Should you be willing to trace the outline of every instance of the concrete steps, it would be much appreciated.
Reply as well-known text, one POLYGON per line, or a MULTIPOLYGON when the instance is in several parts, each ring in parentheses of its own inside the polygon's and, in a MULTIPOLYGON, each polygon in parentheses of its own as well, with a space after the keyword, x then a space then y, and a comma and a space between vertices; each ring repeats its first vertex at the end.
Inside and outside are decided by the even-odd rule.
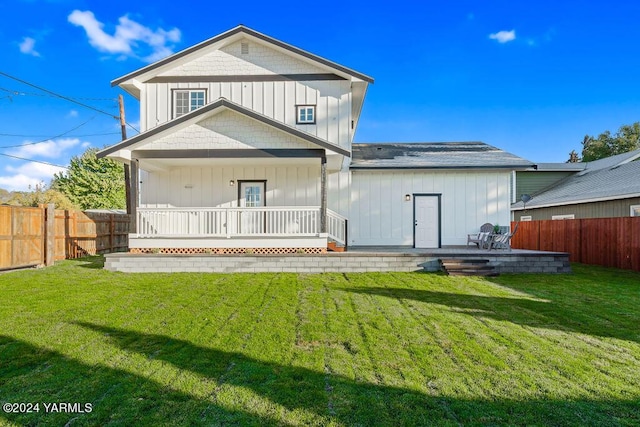
POLYGON ((450 276, 496 276, 499 274, 496 270, 495 266, 487 265, 490 261, 487 259, 459 258, 442 258, 441 261, 443 271, 447 272, 450 276))

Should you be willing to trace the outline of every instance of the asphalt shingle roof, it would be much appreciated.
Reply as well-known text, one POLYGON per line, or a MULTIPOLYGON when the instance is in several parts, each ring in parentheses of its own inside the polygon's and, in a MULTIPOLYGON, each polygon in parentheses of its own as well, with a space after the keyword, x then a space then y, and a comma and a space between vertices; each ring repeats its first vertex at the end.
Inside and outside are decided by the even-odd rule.
MULTIPOLYGON (((594 170, 588 168, 583 172, 571 176, 561 181, 555 186, 538 194, 534 194, 532 200, 527 203, 526 207, 531 208, 584 202, 592 200, 637 197, 640 193, 640 161, 633 161, 628 163, 615 164, 611 167, 599 168, 606 163, 602 163, 594 170)), ((515 210, 524 208, 521 201, 512 205, 515 210)))
POLYGON ((535 165, 531 162, 482 142, 455 142, 450 143, 357 143, 352 145, 352 156, 351 169, 524 169, 535 165))

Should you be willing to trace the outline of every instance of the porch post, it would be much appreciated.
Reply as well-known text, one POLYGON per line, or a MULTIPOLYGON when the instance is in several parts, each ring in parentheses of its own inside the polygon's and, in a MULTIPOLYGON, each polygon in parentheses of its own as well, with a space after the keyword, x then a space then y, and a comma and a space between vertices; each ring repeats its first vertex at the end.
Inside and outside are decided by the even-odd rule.
POLYGON ((132 158, 130 164, 130 198, 128 210, 130 215, 130 220, 129 233, 137 234, 137 213, 138 191, 139 175, 138 164, 138 160, 132 158))
POLYGON ((326 165, 327 161, 326 154, 321 157, 321 195, 320 218, 320 233, 327 233, 327 184, 326 165))

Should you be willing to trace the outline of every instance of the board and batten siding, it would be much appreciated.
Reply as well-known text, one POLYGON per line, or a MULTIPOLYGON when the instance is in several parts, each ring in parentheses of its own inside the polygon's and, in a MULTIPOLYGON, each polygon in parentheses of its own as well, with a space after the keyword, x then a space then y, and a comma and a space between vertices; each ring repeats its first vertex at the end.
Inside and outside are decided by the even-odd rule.
MULTIPOLYGON (((215 167, 201 166, 176 167, 169 171, 141 171, 140 207, 149 208, 192 207, 237 207, 238 191, 238 180, 266 180, 266 206, 320 206, 320 165, 296 166, 294 160, 279 165, 267 166, 235 165, 215 167), (233 179, 235 186, 229 186, 233 179)), ((344 216, 349 216, 349 172, 335 172, 328 174, 328 208, 344 216)))
POLYGON ((145 84, 141 96, 141 126, 144 131, 169 121, 172 117, 172 94, 175 89, 206 89, 206 103, 211 103, 222 97, 266 116, 343 147, 349 149, 352 135, 351 122, 351 98, 350 83, 346 81, 268 81, 264 82, 220 82, 198 83, 153 83, 145 84), (296 124, 296 105, 316 105, 316 124, 296 124))
POLYGON ((488 222, 507 226, 510 222, 510 171, 471 172, 453 171, 367 171, 357 170, 352 172, 352 199, 349 238, 349 244, 355 246, 413 246, 414 242, 414 194, 441 194, 441 245, 446 246, 467 244, 467 234, 478 232, 481 224, 488 222), (404 200, 407 194, 412 196, 410 201, 404 200))

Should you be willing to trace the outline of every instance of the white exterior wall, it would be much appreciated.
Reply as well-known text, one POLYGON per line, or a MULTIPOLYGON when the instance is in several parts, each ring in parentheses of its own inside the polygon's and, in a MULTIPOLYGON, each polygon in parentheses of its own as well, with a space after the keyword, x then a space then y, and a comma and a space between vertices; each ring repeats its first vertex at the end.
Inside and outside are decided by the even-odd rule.
POLYGON ((482 224, 488 222, 493 224, 510 225, 510 171, 469 172, 457 171, 352 171, 351 208, 349 222, 349 245, 360 246, 413 246, 414 214, 414 200, 405 201, 405 195, 418 193, 431 194, 441 194, 441 246, 466 245, 467 234, 477 232, 482 224))
MULTIPOLYGON (((193 166, 177 167, 168 172, 158 171, 151 172, 141 171, 140 208, 184 207, 237 207, 238 189, 237 180, 267 180, 266 206, 320 206, 320 166, 295 166, 290 163, 271 166, 233 166, 213 167, 193 166), (237 183, 233 186, 229 185, 230 179, 237 183)), ((328 174, 328 208, 346 217, 349 215, 349 172, 335 172, 328 174)))
MULTIPOLYGON (((222 97, 277 120, 348 149, 353 135, 351 127, 352 115, 350 82, 346 80, 327 80, 321 81, 213 82, 189 83, 146 83, 141 91, 141 123, 142 131, 155 127, 172 119, 173 102, 171 93, 176 89, 206 89, 206 103, 213 102, 222 97), (296 124, 296 105, 316 105, 316 124, 296 124)), ((249 75, 328 73, 327 71, 256 43, 250 42, 250 54, 244 56, 240 52, 240 42, 236 42, 220 50, 214 51, 163 73, 159 76, 200 76, 249 75)))
POLYGON ((314 81, 308 82, 281 81, 277 82, 224 82, 202 83, 162 83, 146 84, 141 96, 141 112, 143 131, 157 126, 170 120, 172 112, 172 89, 206 89, 206 103, 213 102, 222 97, 244 106, 266 116, 328 141, 349 149, 352 135, 351 124, 351 100, 350 83, 346 81, 314 81), (296 124, 296 105, 307 105, 316 105, 316 124, 296 124))
POLYGON ((144 145, 144 149, 221 149, 284 148, 320 148, 302 139, 254 120, 236 112, 227 110, 152 142, 144 145))
POLYGON ((276 74, 322 73, 327 71, 266 46, 245 38, 210 52, 158 75, 161 76, 189 76, 212 75, 253 75, 276 74), (248 54, 242 54, 242 43, 248 43, 248 54))
POLYGON ((303 166, 297 167, 292 165, 264 166, 245 166, 195 167, 191 166, 177 167, 168 172, 141 172, 140 207, 237 207, 238 189, 237 180, 267 180, 266 206, 320 206, 320 168, 318 160, 318 166, 303 166), (228 185, 231 180, 236 181, 234 186, 228 185))

